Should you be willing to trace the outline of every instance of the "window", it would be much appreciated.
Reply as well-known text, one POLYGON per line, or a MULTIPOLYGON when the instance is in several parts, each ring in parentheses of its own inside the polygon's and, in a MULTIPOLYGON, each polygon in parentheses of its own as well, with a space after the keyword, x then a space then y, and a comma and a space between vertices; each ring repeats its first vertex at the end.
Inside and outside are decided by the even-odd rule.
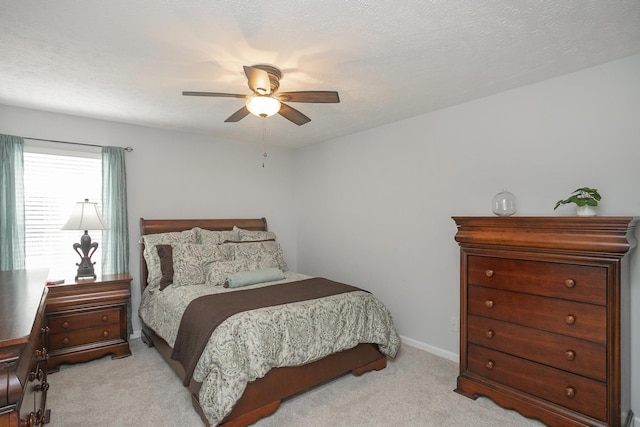
MULTIPOLYGON (((25 144, 24 151, 25 232, 25 268, 50 268, 50 277, 54 275, 63 278, 74 277, 81 257, 73 250, 73 244, 79 242, 83 231, 61 230, 76 203, 86 199, 97 203, 101 211, 102 173, 102 162, 99 150, 86 151, 72 151, 25 144)), ((100 272, 101 246, 92 256, 96 271, 100 272)), ((88 232, 93 240, 101 243, 101 231, 88 232)))

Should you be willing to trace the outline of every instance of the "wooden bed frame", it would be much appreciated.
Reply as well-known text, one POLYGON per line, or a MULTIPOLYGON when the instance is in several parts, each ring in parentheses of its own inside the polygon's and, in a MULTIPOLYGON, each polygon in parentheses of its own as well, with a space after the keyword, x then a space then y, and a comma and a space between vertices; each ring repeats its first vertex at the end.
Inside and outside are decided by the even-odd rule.
MULTIPOLYGON (((279 407, 281 401, 303 391, 349 372, 359 375, 372 370, 380 370, 386 368, 387 358, 379 350, 376 344, 361 344, 351 349, 332 354, 324 358, 302 366, 275 368, 271 370, 263 377, 248 384, 242 396, 229 415, 224 418, 220 424, 226 427, 245 426, 271 414, 279 407)), ((211 230, 229 230, 235 226, 249 230, 267 230, 266 218, 254 219, 205 219, 201 220, 181 219, 148 219, 140 218, 141 235, 189 230, 195 227, 211 230)), ((182 381, 186 373, 177 361, 171 359, 172 348, 147 325, 142 321, 142 340, 150 347, 154 345, 182 381)), ((201 383, 191 380, 189 387, 194 407, 206 425, 209 425, 198 400, 201 383)), ((147 286, 147 269, 141 247, 141 274, 140 279, 142 290, 147 286)))

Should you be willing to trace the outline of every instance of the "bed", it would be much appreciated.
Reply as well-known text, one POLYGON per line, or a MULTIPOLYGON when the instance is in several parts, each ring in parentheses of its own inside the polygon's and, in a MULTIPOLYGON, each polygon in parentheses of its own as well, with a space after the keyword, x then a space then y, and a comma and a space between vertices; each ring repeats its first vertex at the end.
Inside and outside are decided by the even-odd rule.
MULTIPOLYGON (((141 273, 142 299, 139 313, 142 323, 142 340, 149 346, 155 347, 190 391, 194 407, 206 425, 246 426, 276 411, 282 400, 351 371, 355 375, 386 368, 387 356, 395 357, 401 343, 386 309, 371 293, 334 282, 336 293, 312 299, 296 299, 284 290, 319 284, 318 281, 331 282, 323 278, 314 278, 288 271, 275 235, 268 230, 265 218, 252 219, 141 219, 141 273), (187 316, 187 308, 208 299, 233 298, 225 307, 235 305, 237 300, 250 300, 249 295, 273 295, 278 289, 292 302, 237 312, 222 320, 199 347, 203 351, 185 362, 185 355, 196 352, 184 350, 184 341, 195 340, 192 336, 207 335, 186 324, 187 318, 202 319, 224 310, 208 310, 187 316)), ((213 320, 195 322, 203 324, 213 320)))

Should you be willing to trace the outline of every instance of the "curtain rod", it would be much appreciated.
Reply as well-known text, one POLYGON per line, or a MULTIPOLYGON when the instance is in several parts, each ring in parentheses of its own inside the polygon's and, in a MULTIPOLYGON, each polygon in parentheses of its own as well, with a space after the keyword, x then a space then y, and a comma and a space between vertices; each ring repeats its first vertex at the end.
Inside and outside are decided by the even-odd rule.
MULTIPOLYGON (((77 145, 84 146, 97 147, 101 148, 104 146, 94 144, 82 143, 65 141, 46 139, 27 137, 22 137, 25 139, 40 141, 51 142, 67 144, 77 145)), ((133 151, 133 147, 124 147, 125 151, 129 152, 133 151)))

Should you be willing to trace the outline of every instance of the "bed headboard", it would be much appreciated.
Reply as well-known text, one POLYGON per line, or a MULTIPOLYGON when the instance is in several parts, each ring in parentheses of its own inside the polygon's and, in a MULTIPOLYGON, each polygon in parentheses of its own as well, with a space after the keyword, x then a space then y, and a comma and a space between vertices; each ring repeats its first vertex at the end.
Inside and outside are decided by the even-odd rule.
MULTIPOLYGON (((235 226, 246 230, 267 231, 267 223, 265 218, 245 219, 148 219, 140 218, 140 226, 141 236, 145 235, 189 230, 195 227, 214 231, 231 230, 235 226)), ((148 273, 146 263, 144 259, 144 245, 140 244, 140 281, 142 290, 146 289, 148 273)))

